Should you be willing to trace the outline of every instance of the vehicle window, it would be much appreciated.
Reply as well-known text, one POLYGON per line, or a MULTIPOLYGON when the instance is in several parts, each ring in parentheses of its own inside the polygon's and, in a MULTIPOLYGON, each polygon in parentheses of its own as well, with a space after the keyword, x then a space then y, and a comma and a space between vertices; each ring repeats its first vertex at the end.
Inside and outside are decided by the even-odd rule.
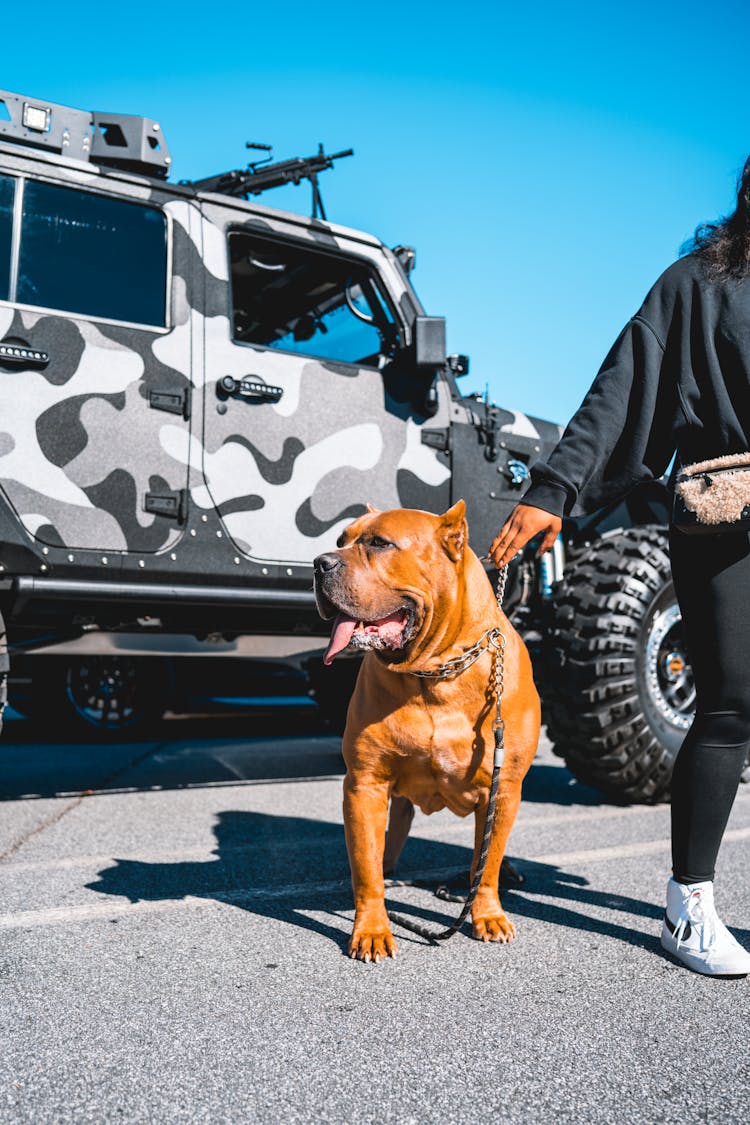
POLYGON ((166 261, 166 222, 163 214, 154 208, 36 181, 26 181, 24 192, 20 256, 16 300, 20 303, 87 315, 158 326, 165 325, 166 261))
POLYGON ((233 308, 233 335, 235 340, 289 352, 361 365, 378 366, 383 358, 391 355, 397 342, 397 332, 392 315, 369 270, 358 262, 302 247, 281 244, 241 232, 232 232, 229 237, 233 308))
POLYGON ((13 212, 15 181, 12 177, 0 176, 0 300, 7 300, 9 296, 10 270, 13 220, 13 212))

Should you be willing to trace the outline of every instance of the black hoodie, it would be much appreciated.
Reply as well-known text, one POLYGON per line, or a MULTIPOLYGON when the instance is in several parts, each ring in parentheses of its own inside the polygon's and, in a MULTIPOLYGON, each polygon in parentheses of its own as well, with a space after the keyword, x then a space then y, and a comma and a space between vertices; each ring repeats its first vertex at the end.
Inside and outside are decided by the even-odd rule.
POLYGON ((693 253, 678 260, 663 273, 613 345, 589 391, 547 461, 535 464, 531 471, 532 484, 521 501, 555 514, 585 515, 622 496, 639 483, 663 476, 675 452, 681 465, 750 449, 750 280, 708 281, 701 260, 693 253))

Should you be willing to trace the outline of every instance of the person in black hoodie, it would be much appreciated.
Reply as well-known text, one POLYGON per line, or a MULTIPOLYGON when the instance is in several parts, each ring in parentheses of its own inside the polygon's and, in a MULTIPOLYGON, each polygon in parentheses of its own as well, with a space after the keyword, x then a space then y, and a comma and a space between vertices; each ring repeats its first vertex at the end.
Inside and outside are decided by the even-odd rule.
MULTIPOLYGON (((700 226, 681 257, 662 274, 617 339, 583 401, 548 460, 532 466, 530 486, 493 541, 489 551, 496 565, 507 564, 534 536, 543 535, 539 553, 550 549, 561 530, 563 514, 585 515, 622 496, 639 483, 663 476, 676 453, 675 467, 750 450, 750 156, 738 183, 737 208, 726 218, 700 226)), ((672 527, 670 534, 671 566, 697 692, 696 716, 676 759, 672 783, 672 878, 668 881, 661 945, 688 967, 707 976, 750 974, 750 955, 721 923, 714 906, 713 883, 716 859, 750 745, 750 533, 741 530, 690 536, 672 527)))

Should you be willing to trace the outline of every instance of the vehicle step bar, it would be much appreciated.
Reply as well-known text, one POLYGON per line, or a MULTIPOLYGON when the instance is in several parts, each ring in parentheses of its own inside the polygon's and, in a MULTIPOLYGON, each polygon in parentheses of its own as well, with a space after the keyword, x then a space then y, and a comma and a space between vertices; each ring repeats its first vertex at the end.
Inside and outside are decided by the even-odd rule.
POLYGON ((173 601, 207 605, 240 604, 250 606, 314 608, 315 603, 313 590, 292 590, 268 588, 212 586, 164 583, 108 582, 97 582, 49 577, 23 577, 13 579, 13 590, 16 596, 14 608, 16 612, 32 600, 44 599, 94 602, 131 600, 136 602, 163 603, 173 601))

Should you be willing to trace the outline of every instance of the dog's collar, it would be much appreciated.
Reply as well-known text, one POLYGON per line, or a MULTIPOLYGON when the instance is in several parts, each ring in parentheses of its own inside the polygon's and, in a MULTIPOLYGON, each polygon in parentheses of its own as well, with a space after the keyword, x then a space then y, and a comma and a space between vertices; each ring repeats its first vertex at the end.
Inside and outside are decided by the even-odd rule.
POLYGON ((410 674, 421 678, 438 680, 445 679, 461 674, 474 664, 484 652, 490 649, 500 652, 505 642, 505 638, 500 629, 495 627, 488 630, 481 636, 477 642, 459 656, 451 659, 431 670, 409 670, 410 674))

